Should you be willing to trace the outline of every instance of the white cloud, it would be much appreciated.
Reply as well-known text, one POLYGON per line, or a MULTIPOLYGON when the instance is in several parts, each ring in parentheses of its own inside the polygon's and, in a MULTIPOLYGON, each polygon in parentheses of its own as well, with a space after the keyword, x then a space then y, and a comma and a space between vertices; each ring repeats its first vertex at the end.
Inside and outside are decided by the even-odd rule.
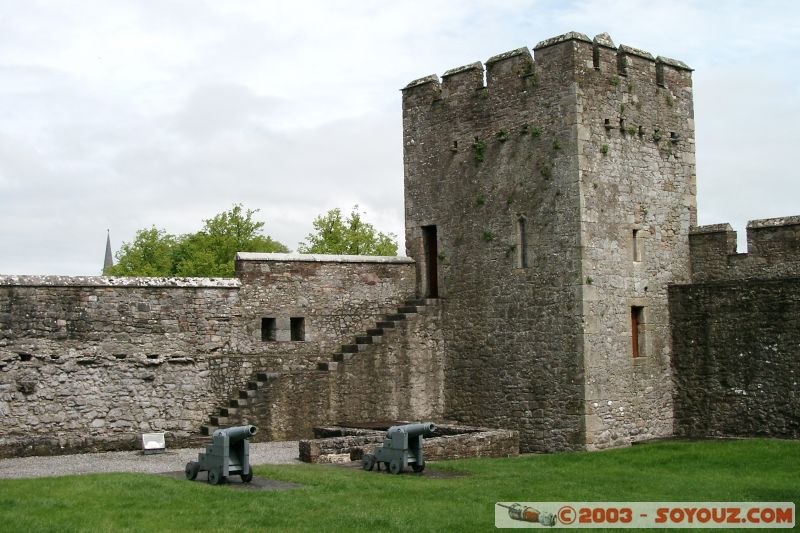
POLYGON ((745 218, 797 214, 798 183, 791 162, 794 124, 799 123, 798 7, 792 2, 637 2, 629 1, 539 2, 530 0, 495 3, 473 1, 335 2, 86 1, 79 10, 69 1, 0 2, 0 196, 0 273, 96 274, 102 262, 106 228, 111 228, 114 247, 132 238, 137 229, 154 224, 176 234, 196 230, 203 220, 239 202, 260 210, 268 232, 292 248, 310 231, 312 218, 331 208, 360 205, 379 229, 403 235, 402 154, 399 88, 412 79, 491 56, 571 30, 592 35, 607 30, 615 41, 686 61, 695 71, 700 222, 731 221, 742 228, 745 218))

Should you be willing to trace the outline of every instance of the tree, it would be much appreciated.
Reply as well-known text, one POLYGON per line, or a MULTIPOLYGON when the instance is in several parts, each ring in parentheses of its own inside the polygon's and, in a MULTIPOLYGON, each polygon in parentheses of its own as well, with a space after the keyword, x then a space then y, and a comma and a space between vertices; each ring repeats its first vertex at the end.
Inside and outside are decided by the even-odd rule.
POLYGON ((391 233, 386 234, 376 231, 373 225, 363 220, 358 205, 355 205, 348 218, 344 219, 339 208, 330 210, 323 216, 318 216, 313 223, 315 232, 308 235, 305 242, 299 243, 298 250, 303 253, 358 255, 378 255, 393 256, 397 254, 398 247, 395 234, 391 233))
POLYGON ((164 231, 154 226, 148 229, 138 230, 133 243, 123 243, 116 254, 116 264, 104 270, 104 275, 119 276, 141 276, 156 277, 172 275, 173 257, 173 252, 177 242, 174 236, 168 234, 164 231))
POLYGON ((154 227, 138 231, 133 243, 124 243, 116 255, 117 263, 104 271, 104 275, 131 276, 233 277, 234 273, 234 258, 236 252, 288 252, 288 247, 261 233, 265 222, 254 221, 253 217, 258 211, 243 208, 241 204, 235 204, 231 209, 204 221, 204 226, 200 231, 176 237, 154 227))

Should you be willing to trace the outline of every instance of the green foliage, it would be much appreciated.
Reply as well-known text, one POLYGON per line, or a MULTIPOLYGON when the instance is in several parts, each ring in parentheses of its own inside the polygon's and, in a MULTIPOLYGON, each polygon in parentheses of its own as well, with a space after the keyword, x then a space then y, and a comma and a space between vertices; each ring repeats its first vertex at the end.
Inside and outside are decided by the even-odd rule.
POLYGON ((512 204, 514 200, 513 195, 509 195, 506 200, 507 205, 511 205, 512 204))
POLYGON ((609 151, 609 147, 607 144, 603 144, 601 147, 600 151, 603 155, 607 155, 608 151, 609 151))
POLYGON ((486 201, 486 197, 483 195, 479 195, 476 199, 476 205, 480 206, 484 205, 486 201))
POLYGON ((111 267, 105 269, 103 273, 109 276, 134 276, 157 277, 169 276, 173 274, 174 256, 177 238, 154 226, 148 229, 138 230, 132 243, 123 242, 116 254, 116 263, 111 267))
POLYGON ((394 475, 328 465, 266 465, 254 467, 256 477, 298 484, 296 489, 271 491, 241 490, 149 474, 107 474, 0 480, 0 521, 7 532, 142 531, 255 531, 398 532, 411 530, 472 532, 493 530, 496 501, 800 501, 800 441, 755 439, 738 441, 661 442, 599 452, 580 453, 529 454, 510 458, 480 458, 430 462, 425 469, 436 476, 404 474, 394 475))
POLYGON ((252 219, 258 210, 245 209, 241 204, 236 204, 230 209, 204 221, 204 226, 200 231, 177 237, 155 227, 138 231, 133 243, 123 243, 116 255, 116 264, 104 271, 104 275, 115 276, 170 276, 193 277, 234 277, 234 259, 236 252, 289 252, 288 247, 261 233, 264 223, 252 219))
POLYGON ((658 142, 661 140, 662 136, 662 134, 660 130, 655 130, 652 136, 652 138, 654 142, 658 142))
POLYGON ((627 133, 632 136, 636 134, 637 130, 638 129, 634 126, 629 126, 627 129, 627 133))
POLYGON ((343 218, 342 211, 338 208, 330 210, 324 215, 318 216, 313 223, 315 232, 308 235, 305 242, 299 243, 298 250, 302 253, 353 255, 396 256, 398 247, 396 240, 397 236, 391 233, 386 234, 376 231, 372 224, 364 221, 356 204, 347 218, 343 218))
POLYGON ((543 131, 541 128, 537 127, 533 127, 531 130, 531 134, 535 137, 540 137, 543 131))
POLYGON ((508 130, 504 129, 502 129, 496 133, 496 138, 501 142, 503 142, 507 140, 509 136, 508 130))
POLYGON ((672 96, 670 95, 666 95, 665 98, 665 102, 667 106, 672 107, 674 104, 674 100, 672 96))
POLYGON ((492 232, 488 231, 485 231, 482 236, 483 240, 487 242, 492 242, 490 241, 494 240, 494 236, 492 232))
POLYGON ((472 146, 473 152, 473 157, 475 164, 479 164, 485 160, 485 155, 486 143, 481 140, 476 139, 472 146))
POLYGON ((560 150, 561 148, 560 142, 558 140, 554 140, 552 144, 553 149, 556 150, 560 150))
POLYGON ((542 165, 540 169, 540 173, 544 178, 549 179, 552 175, 552 168, 548 165, 542 165))
POLYGON ((591 276, 587 276, 586 280, 586 284, 588 285, 592 285, 593 283, 593 278, 591 276))
POLYGON ((617 86, 620 84, 620 79, 618 76, 614 76, 608 79, 611 84, 612 85, 616 87, 617 86))

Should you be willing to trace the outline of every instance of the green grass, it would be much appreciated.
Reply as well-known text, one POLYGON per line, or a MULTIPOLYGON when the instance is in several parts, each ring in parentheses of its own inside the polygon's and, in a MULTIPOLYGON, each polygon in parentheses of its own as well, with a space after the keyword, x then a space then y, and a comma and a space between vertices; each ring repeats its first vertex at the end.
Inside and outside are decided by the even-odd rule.
POLYGON ((800 442, 761 440, 712 442, 665 442, 601 452, 537 455, 506 459, 472 459, 429 464, 428 469, 468 474, 462 477, 434 478, 379 473, 321 465, 262 466, 255 469, 258 476, 302 484, 303 488, 271 492, 244 491, 152 475, 134 474, 97 475, 0 481, 0 528, 4 531, 180 531, 203 530, 234 531, 265 529, 292 531, 486 531, 494 529, 494 502, 503 501, 800 501, 800 442))

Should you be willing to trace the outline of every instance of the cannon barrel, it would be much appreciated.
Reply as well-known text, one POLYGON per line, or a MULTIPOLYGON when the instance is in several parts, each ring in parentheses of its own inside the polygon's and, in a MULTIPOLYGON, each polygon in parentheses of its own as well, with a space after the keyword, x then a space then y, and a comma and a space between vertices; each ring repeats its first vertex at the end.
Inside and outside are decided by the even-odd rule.
POLYGON ((223 429, 217 429, 212 436, 227 435, 229 439, 229 441, 234 442, 251 438, 257 431, 256 425, 247 425, 245 426, 239 426, 223 429))
POLYGON ((417 423, 390 427, 387 432, 387 436, 394 433, 403 432, 411 436, 417 436, 421 435, 426 437, 432 435, 436 429, 436 425, 431 422, 426 423, 417 423))

